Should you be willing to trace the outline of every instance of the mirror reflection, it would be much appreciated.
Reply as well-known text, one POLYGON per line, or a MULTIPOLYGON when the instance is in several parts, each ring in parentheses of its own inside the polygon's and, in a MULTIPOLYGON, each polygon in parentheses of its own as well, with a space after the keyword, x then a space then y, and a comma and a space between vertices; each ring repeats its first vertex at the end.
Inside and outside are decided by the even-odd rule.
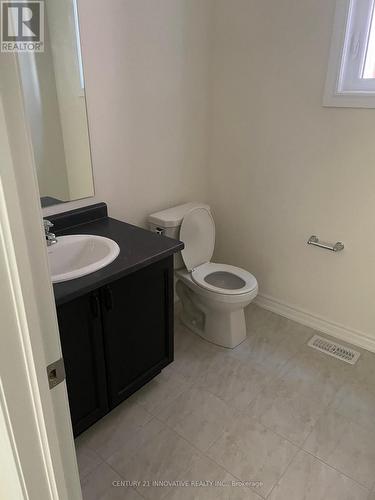
POLYGON ((45 0, 45 52, 20 54, 19 61, 21 78, 24 95, 26 113, 29 126, 34 154, 42 206, 47 206, 59 203, 93 196, 94 190, 91 161, 89 134, 86 109, 85 88, 78 17, 77 0, 45 0))

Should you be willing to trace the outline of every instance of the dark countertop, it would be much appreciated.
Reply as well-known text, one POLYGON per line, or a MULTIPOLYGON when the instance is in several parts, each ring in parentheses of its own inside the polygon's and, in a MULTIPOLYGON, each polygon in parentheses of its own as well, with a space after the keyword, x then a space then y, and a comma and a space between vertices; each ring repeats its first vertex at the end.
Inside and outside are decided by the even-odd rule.
POLYGON ((183 249, 183 243, 177 240, 171 239, 121 221, 107 217, 104 217, 93 221, 64 229, 56 231, 57 236, 76 234, 89 234, 107 237, 117 242, 120 248, 120 254, 113 262, 106 267, 86 276, 65 282, 57 283, 53 285, 56 304, 59 305, 85 294, 113 281, 169 256, 183 249))
POLYGON ((44 196, 40 198, 41 206, 43 208, 49 207, 52 206, 59 204, 64 203, 64 201, 53 197, 48 196, 44 196))

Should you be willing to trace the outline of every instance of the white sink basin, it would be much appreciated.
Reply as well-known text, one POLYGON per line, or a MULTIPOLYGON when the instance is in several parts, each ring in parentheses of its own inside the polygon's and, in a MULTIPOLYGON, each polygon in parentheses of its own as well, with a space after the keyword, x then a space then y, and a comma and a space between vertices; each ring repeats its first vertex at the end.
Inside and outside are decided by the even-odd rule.
POLYGON ((52 282, 56 283, 70 280, 84 276, 94 272, 108 265, 115 260, 121 250, 115 241, 104 237, 91 235, 71 235, 69 236, 62 236, 57 238, 57 243, 48 248, 48 253, 52 282))

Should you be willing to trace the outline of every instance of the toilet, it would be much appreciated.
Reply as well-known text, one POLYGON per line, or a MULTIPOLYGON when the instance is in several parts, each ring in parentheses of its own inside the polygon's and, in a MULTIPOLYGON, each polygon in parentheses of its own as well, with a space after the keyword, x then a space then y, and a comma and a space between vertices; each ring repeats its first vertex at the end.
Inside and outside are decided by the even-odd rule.
POLYGON ((149 216, 148 221, 151 230, 172 238, 179 239, 185 244, 185 248, 175 258, 176 292, 182 303, 181 321, 190 329, 208 341, 227 348, 234 348, 246 339, 246 326, 244 308, 253 301, 257 295, 258 287, 256 278, 244 269, 229 265, 211 262, 215 243, 215 225, 209 206, 203 203, 191 202, 155 213, 149 216))

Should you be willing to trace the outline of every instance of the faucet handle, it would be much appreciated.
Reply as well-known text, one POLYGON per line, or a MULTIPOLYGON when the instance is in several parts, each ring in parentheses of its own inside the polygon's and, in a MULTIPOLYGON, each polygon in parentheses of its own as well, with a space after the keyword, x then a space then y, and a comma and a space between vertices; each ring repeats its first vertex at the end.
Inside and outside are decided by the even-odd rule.
POLYGON ((45 231, 48 232, 48 230, 54 226, 54 224, 50 221, 46 219, 43 219, 44 227, 45 231))
POLYGON ((56 235, 50 232, 50 228, 54 226, 54 224, 50 221, 46 219, 43 219, 44 228, 45 232, 46 242, 47 240, 47 246, 50 246, 58 242, 56 235))

